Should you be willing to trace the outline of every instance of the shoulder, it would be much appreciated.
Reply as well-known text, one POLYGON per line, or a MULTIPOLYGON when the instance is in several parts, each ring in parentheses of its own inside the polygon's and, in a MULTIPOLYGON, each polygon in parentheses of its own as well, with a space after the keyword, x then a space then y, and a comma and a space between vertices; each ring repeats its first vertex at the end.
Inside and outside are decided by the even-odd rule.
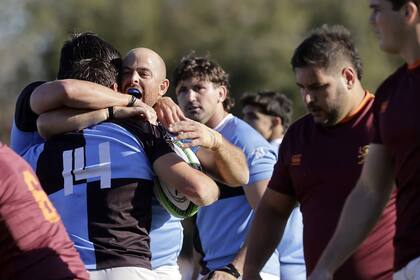
POLYGON ((375 95, 377 100, 388 97, 395 89, 399 82, 401 77, 406 73, 406 66, 404 65, 400 67, 393 73, 381 83, 376 92, 375 95))
POLYGON ((291 141, 294 142, 298 138, 306 137, 304 136, 313 130, 315 127, 315 122, 314 124, 313 118, 310 114, 306 114, 291 124, 290 126, 287 130, 284 137, 281 146, 288 144, 286 143, 291 141))
MULTIPOLYGON (((0 177, 1 177, 0 181, 12 179, 11 181, 16 182, 12 178, 18 176, 24 170, 31 170, 30 166, 21 158, 14 152, 10 148, 3 144, 0 144, 0 177)), ((0 185, 4 185, 2 182, 0 185)))
POLYGON ((233 144, 245 148, 249 147, 250 148, 254 146, 264 146, 271 147, 268 141, 261 136, 257 131, 244 121, 234 116, 226 122, 220 129, 219 132, 228 140, 233 144))
POLYGON ((36 81, 38 82, 33 82, 26 86, 20 93, 16 102, 15 113, 15 123, 18 129, 29 132, 35 131, 37 130, 36 125, 37 114, 33 112, 30 106, 30 98, 33 92, 36 88, 44 83, 44 81, 36 81))

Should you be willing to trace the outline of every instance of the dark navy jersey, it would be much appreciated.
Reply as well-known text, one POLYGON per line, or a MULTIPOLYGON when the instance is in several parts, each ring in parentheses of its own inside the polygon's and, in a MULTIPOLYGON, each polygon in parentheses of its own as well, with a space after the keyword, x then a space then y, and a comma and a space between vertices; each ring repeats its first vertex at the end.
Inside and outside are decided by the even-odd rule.
POLYGON ((16 104, 14 119, 11 134, 11 146, 14 151, 20 155, 22 155, 33 145, 43 143, 44 139, 41 138, 37 132, 37 127, 36 123, 38 115, 31 110, 30 103, 30 97, 33 91, 39 86, 45 83, 44 81, 37 81, 39 82, 34 82, 26 86, 22 91, 18 97, 16 104))
POLYGON ((157 158, 172 151, 165 138, 165 132, 162 128, 130 119, 113 123, 107 122, 76 132, 54 137, 44 143, 32 147, 23 155, 33 166, 45 190, 60 214, 68 232, 88 269, 100 269, 124 266, 136 266, 150 268, 149 230, 151 217, 151 200, 154 175, 152 165, 157 158))

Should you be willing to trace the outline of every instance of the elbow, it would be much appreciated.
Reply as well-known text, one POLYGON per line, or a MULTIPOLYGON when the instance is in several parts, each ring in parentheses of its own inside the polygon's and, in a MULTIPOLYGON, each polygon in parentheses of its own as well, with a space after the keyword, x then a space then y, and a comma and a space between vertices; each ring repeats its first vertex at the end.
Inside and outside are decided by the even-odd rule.
POLYGON ((43 113, 42 116, 41 114, 37 119, 37 129, 38 133, 42 138, 47 140, 48 139, 52 136, 52 134, 49 128, 51 128, 50 127, 46 121, 46 118, 43 113))
POLYGON ((185 190, 186 194, 186 195, 192 202, 198 206, 207 206, 213 203, 218 200, 220 192, 220 191, 217 185, 213 180, 209 179, 208 181, 212 181, 207 183, 199 182, 198 182, 189 188, 188 189, 190 190, 185 190))
POLYGON ((247 166, 235 174, 233 174, 227 178, 226 177, 228 176, 225 176, 224 180, 224 183, 230 187, 241 187, 248 184, 249 180, 249 170, 247 166))

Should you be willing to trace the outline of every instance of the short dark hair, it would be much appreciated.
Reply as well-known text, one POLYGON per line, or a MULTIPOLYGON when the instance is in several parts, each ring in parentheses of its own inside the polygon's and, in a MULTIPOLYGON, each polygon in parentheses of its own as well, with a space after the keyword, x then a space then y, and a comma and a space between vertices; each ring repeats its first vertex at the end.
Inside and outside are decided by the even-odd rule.
POLYGON ((119 67, 121 64, 121 54, 109 43, 100 38, 96 34, 89 32, 72 34, 71 38, 65 42, 61 50, 59 69, 57 75, 57 79, 61 79, 68 78, 69 72, 73 71, 73 63, 85 59, 89 59, 96 58, 113 64, 119 67))
POLYGON ((293 109, 293 104, 291 100, 284 94, 278 91, 261 91, 254 94, 246 94, 241 98, 241 102, 243 106, 249 105, 257 107, 260 111, 262 113, 267 115, 280 117, 284 130, 288 128, 290 124, 292 119, 293 109))
POLYGON ((225 72, 223 68, 215 62, 210 60, 207 56, 195 56, 192 54, 182 57, 173 74, 173 83, 176 89, 179 82, 191 78, 196 78, 208 81, 215 84, 219 86, 225 86, 228 92, 225 100, 223 104, 225 110, 228 111, 234 106, 234 100, 229 94, 229 75, 225 72))
POLYGON ((332 26, 324 25, 320 27, 313 29, 310 33, 304 40, 295 50, 291 60, 291 64, 294 71, 296 68, 309 66, 327 69, 337 61, 343 58, 347 59, 354 66, 358 79, 361 80, 363 73, 363 68, 361 59, 354 44, 351 34, 348 29, 340 25, 334 25, 332 26))
POLYGON ((118 74, 118 70, 112 63, 95 58, 89 59, 83 59, 78 61, 73 64, 72 70, 67 73, 69 73, 68 78, 83 80, 93 82, 107 87, 111 87, 115 83, 117 83, 118 74))
POLYGON ((400 10, 405 4, 409 2, 413 2, 417 7, 419 7, 420 1, 418 0, 388 0, 392 5, 392 9, 396 11, 400 10))

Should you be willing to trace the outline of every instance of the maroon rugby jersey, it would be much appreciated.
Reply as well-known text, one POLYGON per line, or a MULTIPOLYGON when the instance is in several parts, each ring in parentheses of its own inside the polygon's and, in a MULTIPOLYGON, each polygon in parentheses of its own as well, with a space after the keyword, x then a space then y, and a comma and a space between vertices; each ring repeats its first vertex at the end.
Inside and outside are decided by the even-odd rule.
POLYGON ((28 164, 10 149, 0 142, 0 279, 88 279, 88 275, 78 254, 68 236, 55 209, 42 189, 36 177, 28 164))
POLYGON ((404 66, 400 68, 379 87, 374 105, 374 136, 373 143, 384 144, 392 156, 395 164, 397 191, 397 218, 395 242, 395 271, 399 270, 411 260, 420 256, 420 62, 410 67, 404 66))
MULTIPOLYGON (((371 110, 373 99, 372 94, 367 94, 358 109, 340 123, 331 127, 325 127, 315 124, 311 115, 307 115, 294 123, 287 131, 280 148, 279 159, 275 167, 269 188, 282 193, 293 196, 299 201, 303 217, 304 231, 303 239, 305 260, 308 275, 312 272, 322 252, 328 243, 334 232, 346 199, 354 187, 359 177, 368 149, 372 134, 372 125, 373 115, 371 110)), ((334 279, 364 280, 381 279, 392 279, 392 272, 394 251, 392 242, 395 232, 395 195, 388 204, 380 221, 373 230, 370 235, 357 250, 335 273, 334 279)))

